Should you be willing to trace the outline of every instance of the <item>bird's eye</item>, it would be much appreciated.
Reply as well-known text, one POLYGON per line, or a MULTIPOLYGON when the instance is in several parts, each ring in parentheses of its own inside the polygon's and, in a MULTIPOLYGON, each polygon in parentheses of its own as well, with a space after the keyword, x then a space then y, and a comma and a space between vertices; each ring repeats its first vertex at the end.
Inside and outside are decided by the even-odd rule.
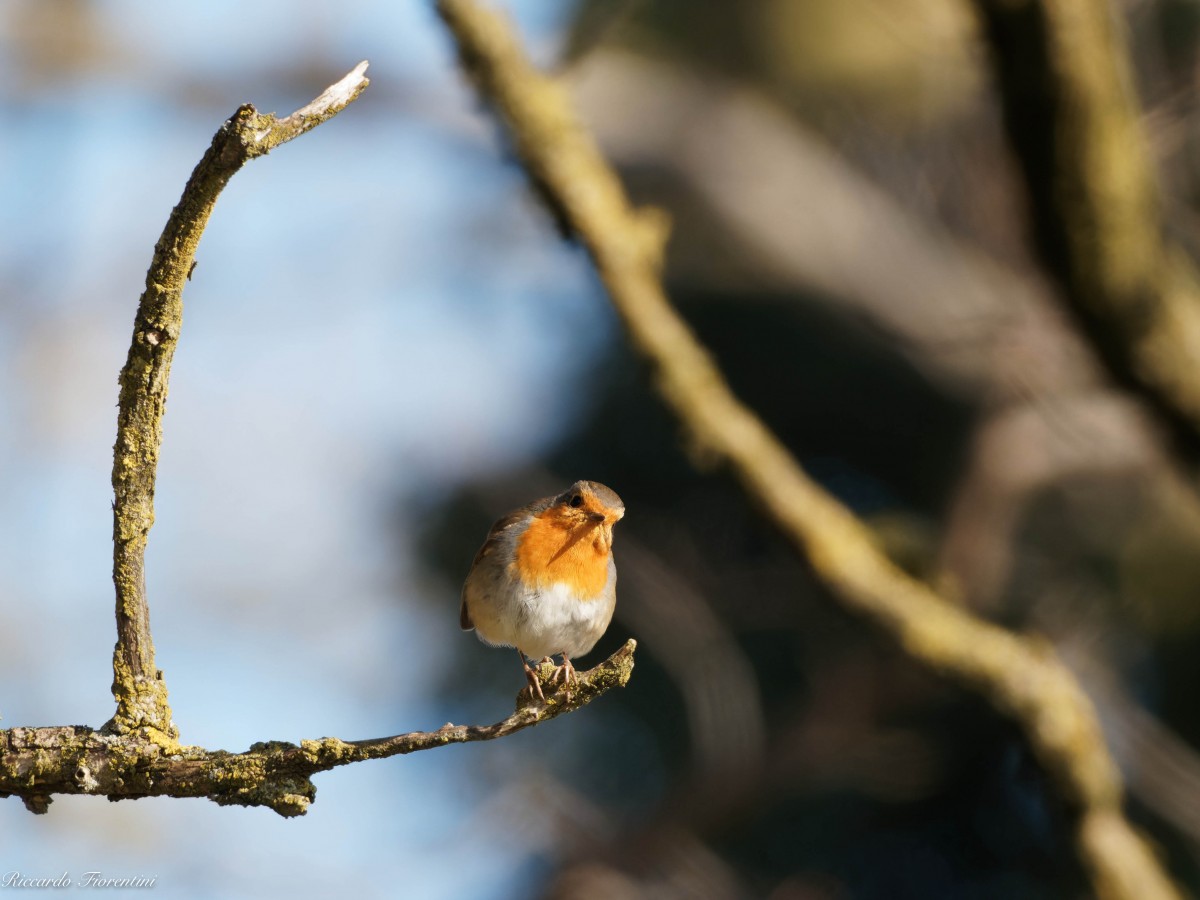
POLYGON ((573 494, 569 501, 569 505, 573 508, 580 508, 583 504, 583 497, 579 494, 573 494))

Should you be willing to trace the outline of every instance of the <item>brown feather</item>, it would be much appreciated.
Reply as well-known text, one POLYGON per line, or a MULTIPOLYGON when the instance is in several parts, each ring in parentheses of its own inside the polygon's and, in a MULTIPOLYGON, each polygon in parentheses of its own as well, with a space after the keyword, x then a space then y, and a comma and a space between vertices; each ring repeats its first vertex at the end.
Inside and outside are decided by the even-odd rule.
MULTIPOLYGON (((554 498, 542 498, 499 519, 491 527, 487 537, 473 559, 471 570, 478 566, 483 559, 495 551, 498 543, 499 536, 508 529, 521 523, 529 516, 538 514, 548 508, 553 502, 554 498)), ((460 604, 460 627, 465 631, 474 630, 474 623, 467 602, 465 584, 460 604)))

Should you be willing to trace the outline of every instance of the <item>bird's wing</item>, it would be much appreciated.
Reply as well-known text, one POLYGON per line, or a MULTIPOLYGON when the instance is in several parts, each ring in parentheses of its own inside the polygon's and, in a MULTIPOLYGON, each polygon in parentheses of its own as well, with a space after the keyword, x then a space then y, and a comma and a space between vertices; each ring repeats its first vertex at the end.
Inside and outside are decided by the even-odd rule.
MULTIPOLYGON (((541 513, 551 505, 555 498, 550 497, 540 499, 501 518, 492 525, 487 537, 473 559, 470 572, 474 572, 484 558, 497 551, 501 541, 507 531, 527 521, 529 517, 541 513)), ((460 627, 465 631, 472 630, 474 626, 468 609, 466 585, 464 582, 460 606, 460 627)))

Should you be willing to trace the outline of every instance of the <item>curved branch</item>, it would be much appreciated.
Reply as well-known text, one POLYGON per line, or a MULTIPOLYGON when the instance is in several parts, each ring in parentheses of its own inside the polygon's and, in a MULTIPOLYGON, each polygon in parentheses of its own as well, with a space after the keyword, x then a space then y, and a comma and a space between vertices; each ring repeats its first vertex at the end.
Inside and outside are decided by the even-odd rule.
POLYGON ((727 464, 750 496, 808 560, 814 572, 845 608, 878 626, 917 661, 975 691, 1019 724, 1030 746, 1073 811, 1077 845, 1099 895, 1111 898, 1173 898, 1179 895, 1148 846, 1122 815, 1122 786, 1118 770, 1104 742, 1094 708, 1074 677, 1049 646, 973 617, 898 569, 879 551, 865 526, 846 508, 811 481, 771 431, 732 394, 717 366, 666 298, 658 271, 666 232, 661 215, 632 208, 614 174, 575 117, 563 89, 533 69, 503 19, 478 8, 472 0, 438 0, 438 10, 457 40, 464 66, 485 99, 496 107, 533 182, 549 199, 554 215, 587 247, 634 347, 648 362, 658 391, 692 438, 700 459, 727 464))
POLYGON ((143 728, 147 736, 171 746, 177 738, 161 671, 156 668, 145 585, 144 560, 147 537, 154 520, 153 497, 170 367, 181 326, 183 288, 193 269, 197 245, 220 192, 242 165, 328 120, 354 101, 368 85, 365 60, 311 103, 284 118, 258 113, 252 105, 244 105, 222 126, 192 174, 157 243, 136 314, 130 351, 120 376, 118 426, 112 478, 114 493, 114 582, 116 590, 117 639, 113 659, 114 672, 113 691, 118 711, 104 729, 117 734, 143 728))
POLYGON ((118 434, 113 473, 118 636, 114 657, 116 716, 99 731, 81 725, 0 730, 0 797, 20 796, 30 812, 45 813, 54 794, 96 794, 114 800, 153 796, 206 797, 222 805, 266 806, 285 816, 303 815, 315 797, 312 775, 351 763, 394 756, 451 744, 495 739, 574 711, 630 679, 636 642, 631 640, 600 665, 578 675, 578 684, 551 694, 554 665, 547 661, 537 670, 550 699, 535 703, 528 686, 518 696, 515 714, 490 726, 445 726, 433 732, 415 732, 371 740, 349 741, 328 737, 294 744, 277 741, 257 743, 241 754, 178 745, 161 673, 155 670, 144 581, 144 550, 153 518, 153 493, 169 369, 181 322, 183 286, 190 274, 198 241, 221 189, 244 163, 326 121, 359 96, 367 84, 365 61, 307 106, 284 118, 259 114, 249 105, 243 106, 222 127, 192 175, 158 243, 136 318, 133 342, 122 374, 118 434))
POLYGON ((15 728, 0 732, 0 796, 20 795, 31 812, 46 813, 52 794, 90 794, 116 800, 154 796, 205 797, 221 805, 265 806, 284 816, 303 815, 316 796, 311 776, 344 765, 431 749, 445 745, 496 739, 545 722, 583 707, 611 689, 628 683, 633 667, 636 641, 630 640, 605 661, 580 675, 569 696, 549 693, 553 665, 547 662, 539 671, 549 698, 546 702, 533 703, 527 686, 518 696, 516 712, 504 720, 488 726, 446 725, 436 731, 408 733, 380 739, 346 741, 331 737, 301 741, 299 745, 278 741, 255 743, 243 754, 195 747, 164 747, 133 736, 110 735, 81 726, 15 728))

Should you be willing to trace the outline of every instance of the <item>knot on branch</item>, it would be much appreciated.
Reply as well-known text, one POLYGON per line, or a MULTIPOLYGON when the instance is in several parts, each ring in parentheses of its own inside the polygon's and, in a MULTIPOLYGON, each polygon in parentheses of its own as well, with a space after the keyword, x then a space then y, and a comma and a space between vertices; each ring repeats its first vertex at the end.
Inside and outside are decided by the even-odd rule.
POLYGON ((308 776, 293 774, 285 770, 271 771, 270 761, 281 762, 279 755, 268 753, 266 757, 258 757, 253 752, 230 757, 226 762, 235 768, 223 777, 220 788, 207 794, 207 798, 221 805, 262 806, 269 808, 285 818, 304 815, 316 797, 316 788, 308 776))

